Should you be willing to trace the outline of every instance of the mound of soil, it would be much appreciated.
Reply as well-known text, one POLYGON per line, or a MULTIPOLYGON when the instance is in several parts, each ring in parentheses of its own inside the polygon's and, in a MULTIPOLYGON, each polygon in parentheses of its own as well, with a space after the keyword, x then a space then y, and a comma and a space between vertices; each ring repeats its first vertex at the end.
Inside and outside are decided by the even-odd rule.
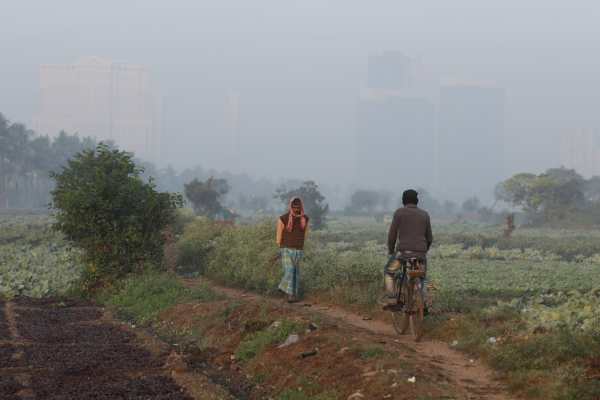
POLYGON ((47 310, 50 307, 58 307, 62 308, 67 307, 77 307, 96 306, 91 302, 86 300, 80 299, 73 299, 58 297, 32 298, 28 297, 17 297, 11 301, 21 307, 42 307, 47 310))
POLYGON ((92 343, 96 344, 121 343, 128 343, 134 340, 134 336, 114 326, 109 325, 65 324, 54 324, 41 320, 36 320, 17 318, 17 326, 21 337, 27 340, 43 343, 92 343))
POLYGON ((69 374, 75 374, 79 375, 87 373, 94 374, 104 373, 105 371, 147 369, 160 368, 164 363, 165 357, 158 358, 143 349, 118 343, 109 343, 100 345, 90 345, 72 344, 58 345, 54 344, 29 346, 25 347, 25 358, 28 364, 69 374))
POLYGON ((0 368, 9 368, 20 367, 24 366, 23 360, 17 360, 12 357, 16 353, 17 349, 16 347, 9 345, 0 345, 0 368))
POLYGON ((5 335, 10 344, 0 345, 0 398, 9 400, 21 398, 23 393, 38 399, 59 400, 147 399, 166 400, 192 400, 171 378, 164 367, 168 354, 159 352, 152 353, 146 350, 134 335, 121 327, 110 323, 104 319, 102 310, 86 302, 57 299, 33 299, 19 298, 13 306, 19 337, 11 337, 8 322, 2 313, 0 317, 0 333, 5 335), (28 375, 27 387, 22 387, 16 377, 28 375))
POLYGON ((0 375, 0 393, 2 400, 20 400, 20 397, 16 394, 24 387, 20 384, 19 384, 15 378, 11 376, 4 376, 0 375))
POLYGON ((38 375, 33 378, 33 386, 38 397, 50 400, 62 400, 71 399, 86 400, 123 399, 140 400, 144 399, 163 400, 192 400, 169 378, 158 375, 146 376, 138 378, 129 378, 117 375, 90 376, 84 377, 68 375, 60 375, 49 374, 45 375, 38 375))
POLYGON ((8 329, 8 325, 0 322, 0 340, 7 340, 10 338, 10 334, 8 329))
POLYGON ((55 308, 46 308, 42 309, 38 308, 19 308, 18 315, 24 320, 38 322, 42 324, 55 325, 59 326, 70 323, 99 320, 102 316, 102 312, 101 309, 88 307, 76 308, 57 307, 55 308))
POLYGON ((10 335, 6 318, 4 311, 4 303, 0 301, 0 340, 8 340, 10 336, 10 335))

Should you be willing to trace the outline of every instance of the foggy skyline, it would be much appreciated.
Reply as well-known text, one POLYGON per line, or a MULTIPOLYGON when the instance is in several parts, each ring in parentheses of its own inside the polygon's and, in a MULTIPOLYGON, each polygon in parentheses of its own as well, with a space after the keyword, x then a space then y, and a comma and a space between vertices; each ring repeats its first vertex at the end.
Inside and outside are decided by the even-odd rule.
POLYGON ((31 124, 39 105, 39 67, 43 64, 69 64, 87 55, 144 65, 157 85, 163 104, 162 164, 183 168, 198 164, 206 168, 227 169, 275 179, 280 177, 309 178, 328 183, 353 184, 357 103, 367 83, 368 57, 387 51, 398 51, 419 62, 440 85, 446 82, 488 82, 506 90, 504 175, 525 171, 537 172, 560 165, 560 139, 566 132, 600 128, 600 116, 595 110, 600 104, 600 55, 596 50, 600 44, 600 6, 594 2, 527 1, 527 6, 514 0, 490 3, 463 0, 445 3, 330 1, 260 1, 181 2, 142 1, 89 3, 61 0, 50 3, 27 1, 3 4, 4 21, 0 29, 0 47, 4 51, 0 65, 0 112, 12 120, 31 124), (237 166, 230 156, 219 159, 231 136, 237 134, 242 157, 237 166), (232 92, 235 97, 239 131, 234 133, 228 121, 232 92))

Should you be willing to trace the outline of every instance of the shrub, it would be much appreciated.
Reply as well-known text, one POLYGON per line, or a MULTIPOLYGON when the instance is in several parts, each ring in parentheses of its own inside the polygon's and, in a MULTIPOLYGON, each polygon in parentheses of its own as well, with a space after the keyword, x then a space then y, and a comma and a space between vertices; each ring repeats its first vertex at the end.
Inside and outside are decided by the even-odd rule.
POLYGON ((204 273, 210 260, 211 253, 215 246, 215 241, 228 227, 214 222, 204 217, 198 217, 192 222, 186 225, 183 231, 183 235, 177 243, 178 265, 188 272, 204 273))
POLYGON ((258 224, 241 226, 231 229, 226 229, 214 240, 214 251, 211 256, 206 273, 213 278, 225 284, 234 285, 264 293, 274 293, 281 277, 281 270, 280 263, 276 261, 277 249, 275 243, 275 226, 270 222, 263 222, 258 224))
POLYGON ((176 208, 182 205, 182 196, 156 192, 153 181, 145 182, 141 177, 141 171, 132 160, 132 154, 110 148, 101 143, 95 150, 85 150, 71 159, 61 172, 51 174, 56 183, 56 187, 52 192, 52 205, 56 212, 56 228, 63 232, 67 239, 83 250, 86 267, 84 273, 83 288, 89 289, 143 267, 147 263, 160 264, 162 260, 164 239, 162 233, 164 228, 173 221, 176 208))

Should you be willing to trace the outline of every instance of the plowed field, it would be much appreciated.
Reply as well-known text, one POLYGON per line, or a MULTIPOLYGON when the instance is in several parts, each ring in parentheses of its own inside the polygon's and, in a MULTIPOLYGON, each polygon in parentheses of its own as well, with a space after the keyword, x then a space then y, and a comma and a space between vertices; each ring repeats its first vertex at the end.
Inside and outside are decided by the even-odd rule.
POLYGON ((154 354, 146 350, 133 334, 103 318, 103 311, 92 304, 81 302, 63 302, 51 299, 40 300, 19 299, 9 302, 0 302, 0 398, 4 400, 21 399, 38 399, 57 400, 76 399, 80 400, 93 399, 136 399, 186 400, 191 399, 171 378, 163 367, 168 353, 154 354))

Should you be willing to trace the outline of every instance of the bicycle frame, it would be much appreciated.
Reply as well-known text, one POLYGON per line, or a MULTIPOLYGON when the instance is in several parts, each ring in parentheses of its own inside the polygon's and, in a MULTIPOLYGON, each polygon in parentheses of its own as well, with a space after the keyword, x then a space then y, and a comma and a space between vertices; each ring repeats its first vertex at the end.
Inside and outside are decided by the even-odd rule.
MULTIPOLYGON (((398 281, 397 286, 399 289, 397 298, 399 304, 402 293, 402 289, 404 285, 404 280, 406 279, 407 273, 409 269, 414 270, 420 269, 421 262, 417 259, 413 259, 417 261, 407 260, 402 263, 402 269, 394 274, 394 279, 398 281)), ((422 282, 421 277, 409 277, 409 285, 411 279, 417 279, 418 290, 422 290, 422 282)))

